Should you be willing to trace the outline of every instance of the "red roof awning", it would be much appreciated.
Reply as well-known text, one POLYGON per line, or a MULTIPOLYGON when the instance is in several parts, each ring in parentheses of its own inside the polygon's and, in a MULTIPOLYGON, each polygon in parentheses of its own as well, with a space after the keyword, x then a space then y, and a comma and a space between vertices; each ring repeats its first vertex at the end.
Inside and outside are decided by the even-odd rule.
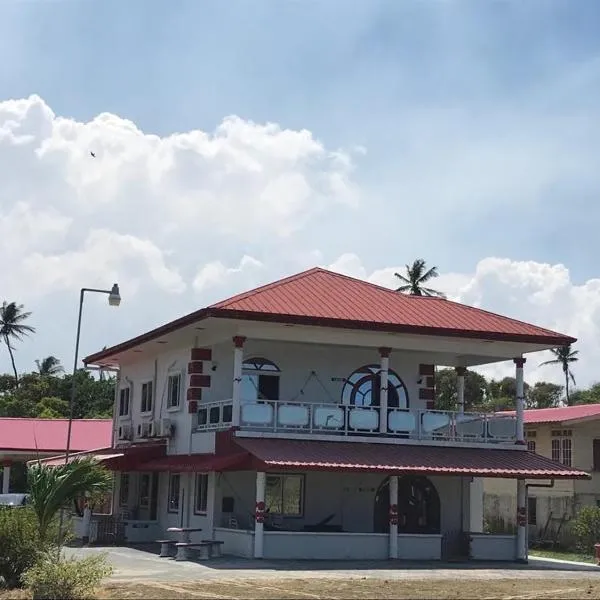
MULTIPOLYGON (((106 463, 106 466, 115 459, 121 458, 125 455, 120 452, 116 452, 104 454, 89 452, 70 454, 68 461, 70 463, 76 460, 87 458, 93 458, 97 462, 102 464, 106 463)), ((47 466, 58 466, 65 463, 65 455, 58 456, 40 460, 39 462, 47 466)), ((27 464, 33 464, 38 461, 34 460, 27 464)))
POLYGON ((245 467, 249 457, 248 452, 241 452, 236 454, 223 456, 219 456, 212 454, 180 455, 171 455, 136 465, 135 471, 184 472, 203 472, 229 470, 245 467))
POLYGON ((588 473, 567 467, 525 450, 512 450, 415 445, 342 442, 330 442, 257 438, 237 438, 236 443, 250 453, 264 466, 265 470, 282 469, 325 470, 360 472, 378 472, 390 474, 455 475, 466 476, 539 479, 590 479, 588 473))

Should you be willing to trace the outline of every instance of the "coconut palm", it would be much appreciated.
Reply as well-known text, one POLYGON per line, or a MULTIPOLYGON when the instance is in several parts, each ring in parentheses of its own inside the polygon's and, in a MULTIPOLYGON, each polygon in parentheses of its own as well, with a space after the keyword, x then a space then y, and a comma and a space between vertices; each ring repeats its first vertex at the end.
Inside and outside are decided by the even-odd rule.
POLYGON ((396 272, 395 275, 403 284, 395 290, 399 292, 419 296, 429 296, 446 297, 443 293, 433 289, 424 286, 425 283, 434 278, 438 277, 437 266, 427 269, 425 259, 416 259, 411 266, 407 265, 405 275, 396 272))
POLYGON ((18 375, 14 358, 14 348, 12 344, 15 340, 20 341, 27 335, 36 331, 33 327, 25 324, 25 321, 30 317, 31 312, 23 312, 23 305, 18 305, 14 302, 8 303, 5 300, 0 308, 0 336, 8 349, 15 377, 15 387, 18 388, 19 382, 18 375))
POLYGON ((91 457, 52 467, 38 462, 29 468, 27 478, 31 506, 37 517, 39 525, 40 539, 47 540, 49 529, 60 510, 84 495, 97 496, 108 491, 111 485, 112 477, 111 473, 96 463, 91 457))
POLYGON ((573 363, 578 361, 578 350, 572 350, 571 345, 559 347, 551 350, 555 358, 551 360, 543 362, 540 366, 547 365, 561 365, 565 379, 565 392, 567 405, 570 405, 569 388, 569 381, 571 381, 575 386, 576 382, 570 366, 573 363))
POLYGON ((64 369, 61 364, 59 359, 51 355, 41 360, 35 360, 38 369, 38 373, 42 376, 56 376, 63 373, 64 369))

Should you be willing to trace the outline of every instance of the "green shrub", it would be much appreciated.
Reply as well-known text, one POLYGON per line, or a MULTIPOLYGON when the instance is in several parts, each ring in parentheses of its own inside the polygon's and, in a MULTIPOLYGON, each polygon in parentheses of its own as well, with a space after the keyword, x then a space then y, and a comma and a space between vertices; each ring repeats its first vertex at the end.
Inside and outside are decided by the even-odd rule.
POLYGON ((21 577, 24 572, 33 566, 46 548, 40 541, 38 523, 35 513, 29 507, 1 507, 0 512, 0 578, 6 587, 21 587, 21 577))
POLYGON ((106 555, 97 555, 79 559, 61 557, 57 560, 56 555, 49 554, 43 559, 39 561, 23 575, 22 581, 32 592, 33 600, 79 600, 93 598, 95 592, 103 579, 112 573, 112 568, 107 562, 106 555))
POLYGON ((576 518, 572 521, 570 530, 575 540, 576 548, 581 552, 588 553, 592 553, 594 549, 594 544, 600 543, 600 508, 593 506, 583 506, 580 510, 576 518))

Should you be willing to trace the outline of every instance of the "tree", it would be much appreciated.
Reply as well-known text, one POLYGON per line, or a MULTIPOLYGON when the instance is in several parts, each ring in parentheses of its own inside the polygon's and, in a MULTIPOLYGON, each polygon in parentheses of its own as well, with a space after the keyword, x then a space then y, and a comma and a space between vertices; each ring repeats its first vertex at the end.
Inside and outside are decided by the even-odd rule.
POLYGON ((61 364, 59 359, 51 355, 41 360, 35 360, 38 369, 38 373, 42 376, 56 376, 64 373, 64 369, 61 364))
POLYGON ((533 387, 529 388, 529 392, 526 400, 527 408, 539 409, 544 408, 551 408, 559 406, 563 391, 563 386, 548 382, 539 381, 535 383, 533 387))
MULTIPOLYGON (((457 376, 456 371, 452 368, 439 369, 436 373, 436 409, 454 411, 458 410, 457 397, 457 376)), ((481 375, 473 371, 467 371, 465 378, 465 389, 464 394, 465 410, 482 409, 485 404, 485 399, 487 387, 487 380, 481 375)))
POLYGON ((572 350, 571 345, 568 345, 557 348, 551 350, 555 358, 551 360, 543 362, 540 366, 547 365, 561 365, 565 379, 565 386, 566 402, 570 406, 569 385, 570 379, 575 386, 576 382, 574 376, 571 370, 570 365, 578 360, 578 350, 572 350))
POLYGON ((71 504, 78 498, 88 495, 94 496, 106 492, 110 489, 112 478, 111 473, 96 463, 91 457, 52 467, 39 462, 29 468, 27 481, 31 504, 39 523, 40 538, 45 541, 48 537, 49 529, 60 510, 71 504))
POLYGON ((395 290, 399 292, 419 296, 430 296, 445 297, 443 293, 424 286, 431 279, 438 277, 437 266, 427 269, 425 259, 416 259, 411 266, 405 264, 406 270, 405 276, 399 273, 394 274, 403 283, 395 290))
POLYGON ((0 336, 8 349, 15 377, 15 387, 18 388, 19 384, 19 380, 13 353, 14 349, 11 343, 15 340, 21 341, 25 336, 36 331, 33 327, 25 324, 25 321, 30 317, 31 313, 23 311, 23 305, 18 305, 14 302, 8 303, 5 300, 0 308, 0 336))

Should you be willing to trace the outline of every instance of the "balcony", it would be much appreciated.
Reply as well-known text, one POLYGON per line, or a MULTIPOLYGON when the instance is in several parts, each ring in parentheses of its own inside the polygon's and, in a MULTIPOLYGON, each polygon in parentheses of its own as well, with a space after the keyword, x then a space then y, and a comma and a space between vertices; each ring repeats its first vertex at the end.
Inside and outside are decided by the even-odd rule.
MULTIPOLYGON (((451 411, 388 408, 387 431, 379 431, 380 412, 378 407, 363 407, 326 403, 272 401, 242 402, 240 418, 240 429, 246 431, 266 432, 270 433, 345 436, 367 436, 426 441, 444 441, 458 443, 496 444, 516 442, 516 417, 512 416, 478 413, 459 413, 451 411)), ((231 400, 200 404, 196 431, 214 431, 231 428, 233 408, 231 400)))

